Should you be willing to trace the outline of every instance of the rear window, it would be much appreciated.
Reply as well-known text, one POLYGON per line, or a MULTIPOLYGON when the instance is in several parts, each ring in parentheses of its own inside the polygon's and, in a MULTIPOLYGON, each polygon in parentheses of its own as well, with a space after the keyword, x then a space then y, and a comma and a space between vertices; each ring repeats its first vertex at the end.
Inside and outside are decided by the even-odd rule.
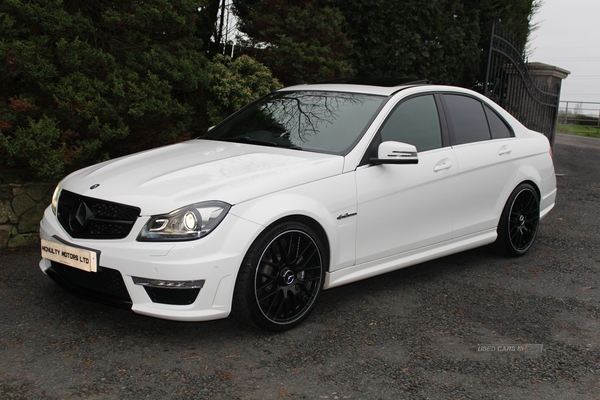
POLYGON ((486 105, 484 107, 485 111, 488 121, 491 133, 492 139, 507 138, 512 137, 513 135, 512 131, 507 125, 491 108, 486 105))
POLYGON ((473 142, 488 140, 491 138, 488 122, 482 103, 478 100, 466 96, 445 94, 444 97, 449 113, 454 132, 454 139, 452 144, 456 145, 473 142))

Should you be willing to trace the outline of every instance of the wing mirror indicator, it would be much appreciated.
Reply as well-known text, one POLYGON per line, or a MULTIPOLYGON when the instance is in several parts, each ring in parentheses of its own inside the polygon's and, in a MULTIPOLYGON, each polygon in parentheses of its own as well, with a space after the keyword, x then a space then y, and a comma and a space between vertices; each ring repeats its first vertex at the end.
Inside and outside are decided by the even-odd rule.
POLYGON ((387 141, 380 144, 378 148, 378 158, 371 158, 371 163, 376 165, 387 164, 418 164, 418 153, 416 147, 413 145, 401 142, 391 141, 387 141))

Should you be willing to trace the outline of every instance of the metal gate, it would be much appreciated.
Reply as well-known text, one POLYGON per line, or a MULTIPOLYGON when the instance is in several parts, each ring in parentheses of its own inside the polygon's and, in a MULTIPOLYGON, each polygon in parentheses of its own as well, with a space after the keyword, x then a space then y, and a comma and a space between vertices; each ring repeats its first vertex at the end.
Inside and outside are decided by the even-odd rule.
POLYGON ((511 39, 509 34, 505 32, 498 22, 494 22, 492 26, 485 81, 483 87, 484 95, 491 99, 504 108, 528 128, 545 134, 553 145, 556 128, 560 93, 561 84, 559 79, 557 82, 545 82, 534 74, 532 72, 523 54, 511 39))

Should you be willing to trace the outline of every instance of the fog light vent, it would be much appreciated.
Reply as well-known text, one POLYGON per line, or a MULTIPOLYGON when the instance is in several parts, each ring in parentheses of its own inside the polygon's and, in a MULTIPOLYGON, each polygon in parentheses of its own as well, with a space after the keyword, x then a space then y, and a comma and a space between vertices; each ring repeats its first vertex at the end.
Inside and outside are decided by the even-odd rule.
POLYGON ((134 283, 143 286, 145 290, 152 302, 157 303, 175 305, 188 305, 194 303, 200 291, 204 284, 205 280, 189 281, 170 281, 133 277, 134 283))
POLYGON ((203 287, 205 280, 183 281, 176 281, 158 280, 145 278, 133 277, 134 283, 140 285, 148 287, 156 288, 177 289, 200 289, 203 287))

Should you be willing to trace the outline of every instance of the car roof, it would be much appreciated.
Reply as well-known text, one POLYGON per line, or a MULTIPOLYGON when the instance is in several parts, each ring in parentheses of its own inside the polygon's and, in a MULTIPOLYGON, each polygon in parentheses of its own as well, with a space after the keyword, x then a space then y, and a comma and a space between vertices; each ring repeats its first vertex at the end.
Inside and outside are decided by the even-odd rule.
POLYGON ((425 84, 425 81, 404 80, 403 82, 396 84, 390 80, 371 80, 363 82, 356 80, 349 80, 346 82, 341 83, 337 82, 295 85, 278 90, 281 91, 297 91, 301 90, 318 91, 331 91, 357 93, 381 95, 386 96, 392 95, 400 90, 411 87, 425 84))

